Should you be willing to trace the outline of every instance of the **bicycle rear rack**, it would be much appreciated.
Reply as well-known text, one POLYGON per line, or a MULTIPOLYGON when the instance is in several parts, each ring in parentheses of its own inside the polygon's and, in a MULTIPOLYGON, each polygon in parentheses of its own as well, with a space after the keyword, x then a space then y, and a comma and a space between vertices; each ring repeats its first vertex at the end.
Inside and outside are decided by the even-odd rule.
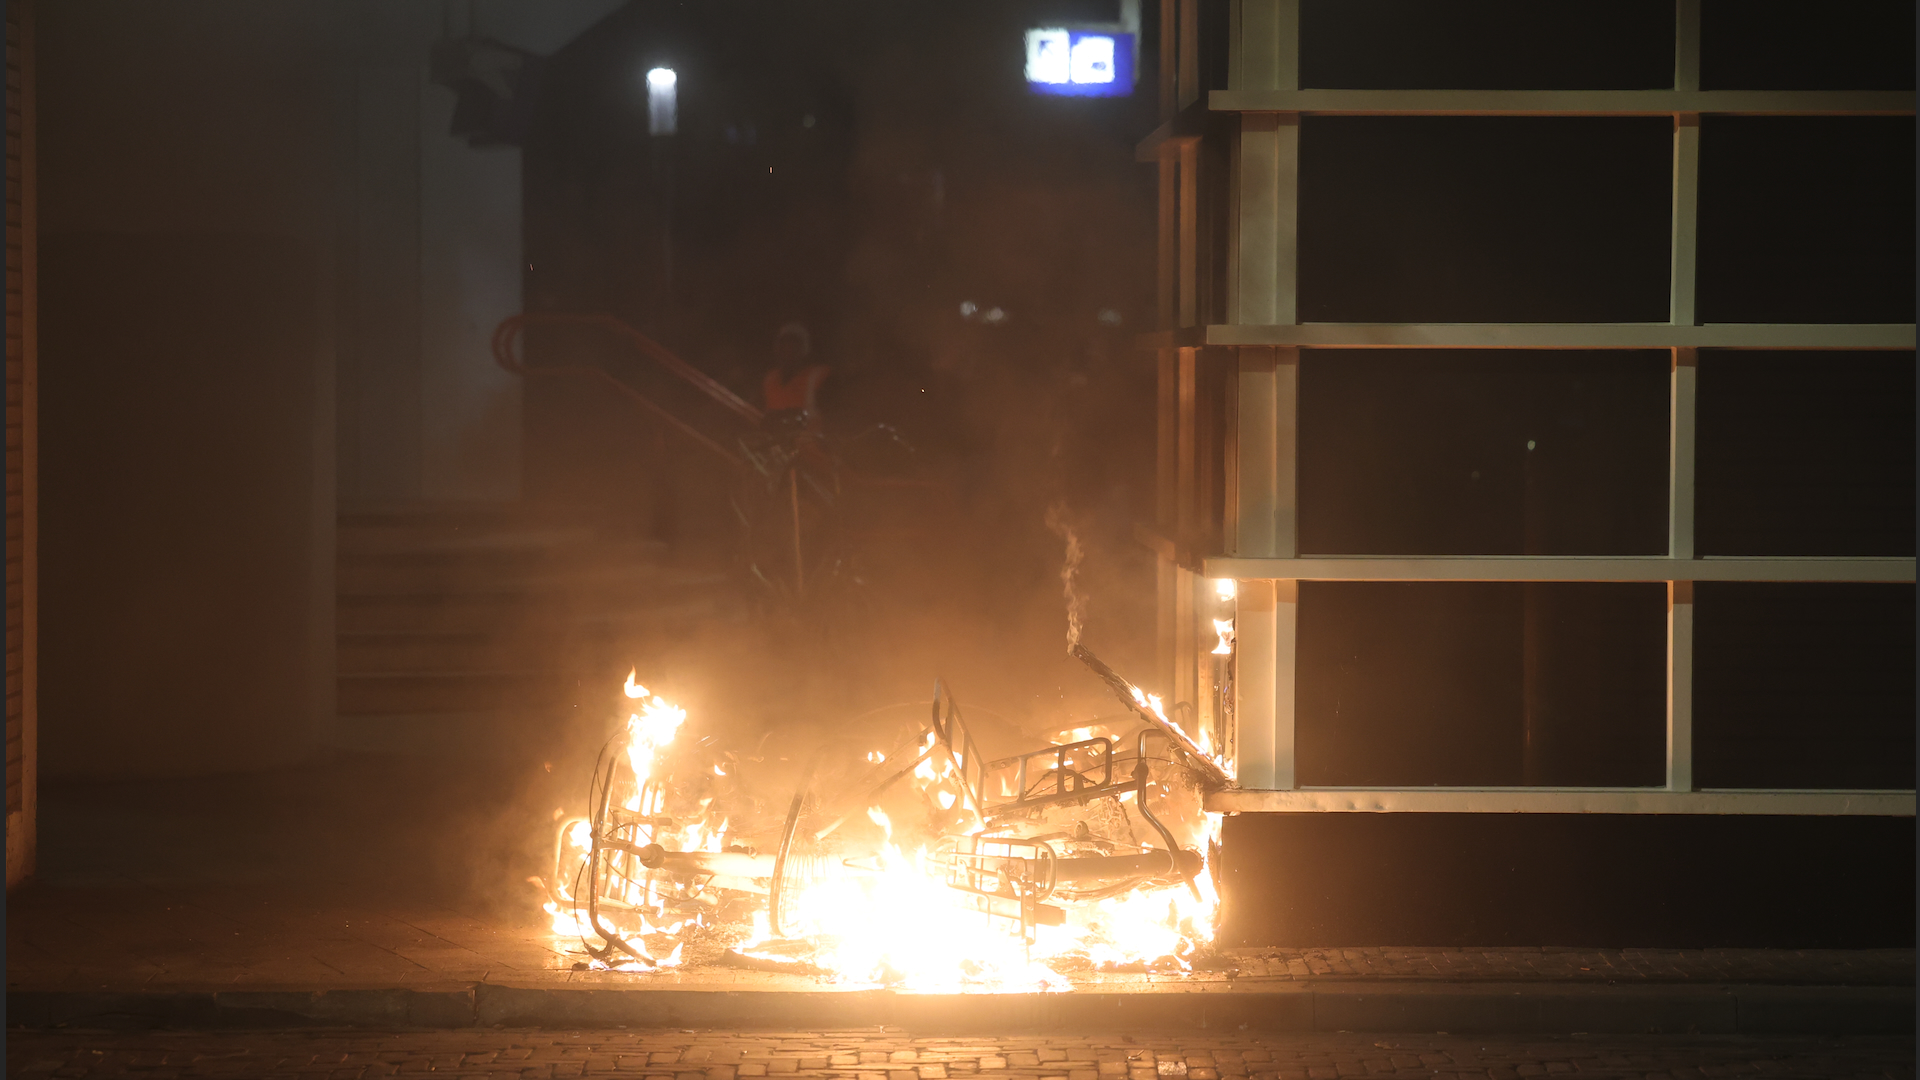
POLYGON ((1043 903, 1052 893, 1054 882, 1053 867, 1058 859, 1049 845, 1041 841, 999 837, 959 837, 955 849, 933 853, 929 856, 944 867, 948 887, 970 895, 973 909, 988 916, 990 924, 1004 923, 1006 929, 1032 944, 1036 926, 1064 924, 1064 910, 1043 903))

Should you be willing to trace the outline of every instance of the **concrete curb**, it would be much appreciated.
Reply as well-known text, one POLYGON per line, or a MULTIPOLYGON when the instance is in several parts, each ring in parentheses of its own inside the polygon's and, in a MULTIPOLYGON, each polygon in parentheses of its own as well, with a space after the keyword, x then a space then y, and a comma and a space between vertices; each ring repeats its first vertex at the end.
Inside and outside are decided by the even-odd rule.
POLYGON ((316 991, 7 991, 7 1022, 13 1027, 166 1028, 200 1029, 330 1027, 397 1029, 491 1026, 556 1028, 649 1027, 808 1030, 856 1029, 884 1025, 920 1032, 1013 1034, 1079 1030, 1193 1031, 1565 1034, 1911 1034, 1916 1030, 1914 987, 1715 985, 1578 986, 1531 983, 1328 983, 1257 989, 1199 992, 928 995, 877 991, 727 991, 521 987, 489 983, 430 989, 347 989, 316 991))

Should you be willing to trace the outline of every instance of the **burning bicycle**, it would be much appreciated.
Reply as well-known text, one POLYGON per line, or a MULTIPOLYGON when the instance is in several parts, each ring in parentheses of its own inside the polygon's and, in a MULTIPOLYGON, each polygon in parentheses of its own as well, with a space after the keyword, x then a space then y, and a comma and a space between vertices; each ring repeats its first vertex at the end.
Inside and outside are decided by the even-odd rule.
POLYGON ((1211 943, 1219 903, 1209 869, 1219 819, 1200 808, 1204 791, 1232 784, 1229 767, 1167 716, 1158 703, 1078 646, 1075 653, 1126 703, 1126 719, 1062 732, 1042 749, 988 761, 953 694, 938 682, 924 723, 902 725, 887 750, 826 747, 802 762, 775 799, 742 779, 765 758, 679 737, 687 714, 629 679, 625 690, 635 709, 595 763, 588 815, 561 823, 547 905, 555 933, 576 940, 592 966, 640 971, 705 962, 917 989, 1063 985, 1067 973, 1186 969, 1211 943))

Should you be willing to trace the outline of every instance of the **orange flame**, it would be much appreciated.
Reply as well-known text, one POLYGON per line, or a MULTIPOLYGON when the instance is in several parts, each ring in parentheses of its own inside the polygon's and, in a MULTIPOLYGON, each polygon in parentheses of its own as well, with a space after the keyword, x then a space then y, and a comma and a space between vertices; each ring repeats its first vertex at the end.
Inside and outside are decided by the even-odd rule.
POLYGON ((1211 651, 1212 655, 1232 655, 1234 651, 1234 621, 1230 619, 1212 619, 1212 624, 1218 638, 1218 643, 1211 651))
MULTIPOLYGON (((836 981, 944 992, 965 989, 1066 989, 1069 966, 1151 965, 1153 970, 1181 970, 1213 937, 1219 902, 1203 861, 1222 819, 1201 809, 1197 791, 1166 776, 1104 800, 1111 810, 1066 808, 1049 824, 1048 810, 1032 822, 989 831, 950 754, 936 753, 937 734, 925 731, 906 785, 887 798, 916 797, 935 826, 930 833, 916 812, 908 829, 878 803, 862 808, 880 839, 856 858, 809 856, 797 875, 790 861, 781 910, 783 941, 774 942, 764 900, 745 917, 751 932, 733 951, 785 961, 800 953, 836 981), (1071 889, 1045 901, 1057 916, 1032 923, 985 915, 982 896, 953 887, 954 844, 994 841, 989 837, 1069 837, 1054 857, 1151 852, 1128 810, 1145 797, 1158 818, 1176 829, 1181 847, 1202 854, 1202 870, 1189 883, 1165 877, 1075 894, 1071 889), (1087 831, 1096 810, 1101 834, 1087 831)), ((666 851, 721 853, 742 849, 728 846, 728 822, 700 804, 694 818, 666 817, 670 777, 666 756, 688 714, 637 683, 637 670, 629 675, 622 690, 636 705, 625 726, 622 760, 632 775, 623 791, 624 828, 641 828, 666 851)), ((690 934, 723 907, 690 905, 688 893, 662 899, 652 874, 628 869, 604 876, 599 893, 599 922, 667 969, 683 963, 690 934)), ((594 856, 596 823, 574 818, 560 828, 551 897, 543 906, 560 944, 600 938, 573 881, 594 856)), ((765 897, 770 881, 709 875, 698 888, 765 897)), ((1093 723, 1060 731, 1058 745, 1124 734, 1093 723)), ((1135 687, 1134 699, 1178 731, 1158 698, 1135 687)), ((594 966, 640 971, 650 970, 609 950, 594 966)), ((1015 795, 1008 776, 988 774, 986 785, 1003 799, 1015 795)), ((888 755, 876 749, 864 756, 875 775, 885 775, 888 755)), ((697 771, 727 778, 729 770, 707 761, 697 771)), ((598 858, 627 858, 616 846, 598 858)))

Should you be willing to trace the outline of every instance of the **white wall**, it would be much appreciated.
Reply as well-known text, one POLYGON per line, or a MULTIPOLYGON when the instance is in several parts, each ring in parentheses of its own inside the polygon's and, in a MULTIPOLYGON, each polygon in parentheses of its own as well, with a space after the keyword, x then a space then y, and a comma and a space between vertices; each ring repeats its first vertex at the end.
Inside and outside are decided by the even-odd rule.
POLYGON ((521 379, 499 367, 490 354, 490 336, 502 320, 522 310, 521 153, 516 147, 473 148, 447 135, 456 97, 443 87, 425 87, 420 99, 420 422, 422 493, 429 500, 513 500, 520 494, 521 379))
POLYGON ((369 21, 359 68, 361 135, 357 145, 362 207, 357 237, 363 269, 364 349, 355 404, 351 500, 510 501, 521 494, 521 381, 498 367, 490 353, 490 336, 501 320, 522 310, 521 151, 510 147, 475 148, 449 134, 456 97, 451 90, 427 83, 426 62, 433 41, 443 35, 485 35, 543 56, 552 54, 625 0, 489 0, 473 4, 435 0, 385 1, 369 21))

